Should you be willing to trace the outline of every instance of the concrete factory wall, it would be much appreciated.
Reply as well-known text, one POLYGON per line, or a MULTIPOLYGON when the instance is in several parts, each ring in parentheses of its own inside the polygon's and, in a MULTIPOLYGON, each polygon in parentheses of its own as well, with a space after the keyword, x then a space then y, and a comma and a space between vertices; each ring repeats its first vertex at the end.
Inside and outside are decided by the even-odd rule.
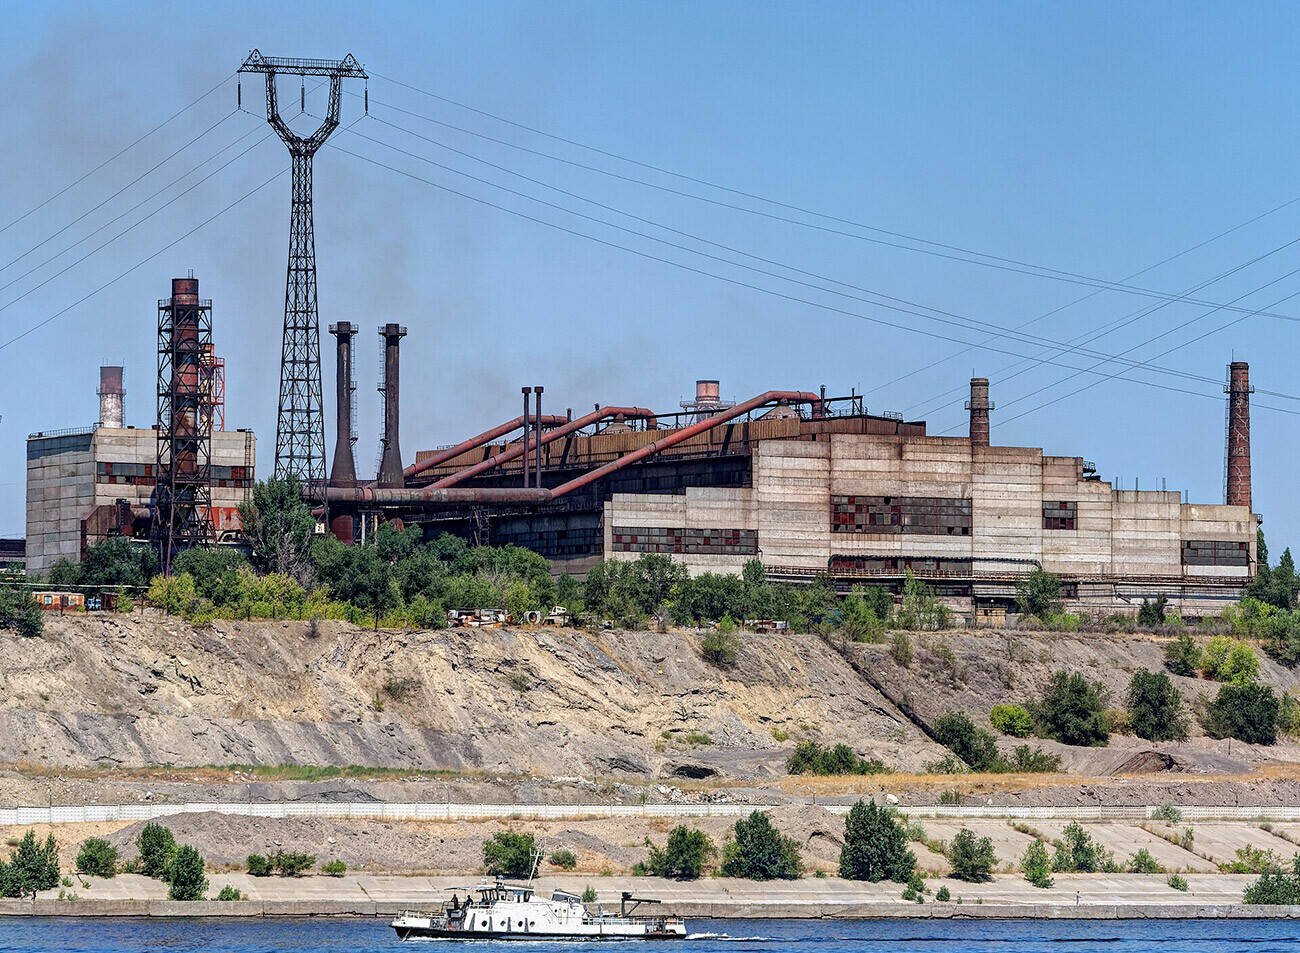
MULTIPOLYGON (((82 520, 96 507, 124 500, 135 506, 149 505, 154 491, 157 433, 153 430, 101 427, 91 432, 53 437, 29 436, 27 448, 27 564, 30 572, 46 572, 59 558, 80 561, 82 540, 82 520)), ((213 520, 218 534, 238 528, 234 509, 244 500, 254 476, 255 438, 251 431, 219 431, 212 434, 213 520)))
POLYGON ((1254 571, 1256 522, 1247 506, 1181 504, 1178 492, 1114 490, 1110 484, 1084 477, 1081 458, 1046 457, 1037 448, 973 447, 967 439, 834 434, 819 442, 764 440, 755 450, 752 489, 689 489, 682 495, 614 494, 605 509, 605 551, 612 558, 634 558, 642 552, 671 552, 693 572, 736 572, 756 554, 775 575, 833 571, 837 577, 898 577, 909 564, 923 578, 964 584, 948 590, 959 606, 983 599, 1005 602, 1014 596, 1014 579, 1038 565, 1079 586, 1067 592, 1074 605, 1103 609, 1133 609, 1130 599, 1166 593, 1175 604, 1192 611, 1214 610, 1235 597, 1254 571))

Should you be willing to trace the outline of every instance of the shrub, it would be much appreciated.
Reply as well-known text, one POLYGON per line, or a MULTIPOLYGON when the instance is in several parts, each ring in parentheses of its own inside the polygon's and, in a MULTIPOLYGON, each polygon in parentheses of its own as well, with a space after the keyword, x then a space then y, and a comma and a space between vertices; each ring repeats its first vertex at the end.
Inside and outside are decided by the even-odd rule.
POLYGON ((1014 749, 1010 762, 1001 762, 994 766, 993 770, 999 770, 1004 767, 1014 772, 1023 773, 1052 773, 1060 770, 1061 760, 1059 756, 1046 753, 1040 748, 1030 749, 1029 745, 1019 745, 1014 749))
POLYGON ((1104 746, 1108 741, 1109 725, 1105 716, 1104 690, 1099 683, 1090 682, 1077 672, 1057 671, 1050 679, 1047 691, 1034 707, 1033 712, 1040 734, 1066 744, 1084 746, 1104 746))
POLYGON ((1069 872, 1092 873, 1106 870, 1114 866, 1113 857, 1093 841, 1089 834, 1076 822, 1072 822, 1062 831, 1062 841, 1058 843, 1056 853, 1052 862, 1053 869, 1060 872, 1069 872))
POLYGON ((347 872, 347 864, 338 858, 322 865, 322 873, 328 876, 335 877, 341 877, 347 872))
POLYGON ((679 825, 670 830, 666 846, 662 850, 651 845, 646 866, 647 871, 655 876, 684 880, 700 878, 706 864, 716 853, 716 848, 711 839, 702 831, 679 825))
POLYGON ((1039 836, 1027 847, 1021 861, 1021 868, 1026 880, 1035 886, 1044 889, 1049 888, 1053 885, 1052 867, 1044 840, 1039 836))
POLYGON ((1259 667, 1259 661, 1253 649, 1241 641, 1223 636, 1215 636, 1208 643, 1202 654, 1201 671, 1204 676, 1215 680, 1239 685, 1251 683, 1256 679, 1259 667))
POLYGON ((259 854, 252 854, 247 857, 247 867, 250 875, 258 877, 266 877, 271 875, 273 871, 273 865, 267 857, 259 854))
POLYGON ((35 891, 51 889, 59 884, 60 878, 57 844, 52 835, 48 835, 43 845, 38 843, 34 831, 28 830, 11 853, 7 863, 0 862, 0 895, 10 898, 22 897, 35 891))
POLYGON ((740 648, 740 642, 738 636, 734 632, 734 622, 729 631, 725 631, 721 625, 717 628, 705 634, 701 642, 701 653, 705 660, 719 667, 732 667, 738 659, 740 648))
POLYGON ((171 830, 151 821, 141 831, 136 841, 139 858, 140 873, 155 879, 166 880, 170 867, 177 852, 177 847, 171 830))
POLYGON ((1254 684, 1224 684, 1207 709, 1204 721, 1206 731, 1214 738, 1233 738, 1252 744, 1270 745, 1275 743, 1279 708, 1279 702, 1271 687, 1254 684))
POLYGON ((941 886, 935 894, 935 900, 939 902, 947 902, 951 900, 951 896, 949 888, 946 886, 941 886))
POLYGON ((838 744, 829 749, 815 741, 809 739, 800 742, 786 763, 787 771, 791 774, 834 775, 874 775, 888 772, 879 760, 861 758, 848 745, 838 744))
POLYGON ((990 837, 977 838, 973 832, 963 827, 953 839, 946 852, 947 858, 953 869, 953 877, 970 882, 979 882, 989 879, 996 862, 996 858, 990 837))
POLYGON ((1127 700, 1133 734, 1151 741, 1183 740, 1187 733, 1186 722, 1181 709, 1181 696, 1165 673, 1153 673, 1145 669, 1140 669, 1132 675, 1128 689, 1127 700))
POLYGON ((1152 856, 1146 848, 1141 848, 1131 856, 1127 865, 1128 871, 1134 873, 1152 874, 1163 873, 1164 869, 1152 856))
POLYGON ((1263 871, 1257 881, 1245 889, 1242 902, 1249 904, 1290 905, 1300 903, 1300 860, 1293 860, 1291 872, 1276 867, 1263 871))
POLYGON ((990 770, 998 760, 998 751, 995 739, 988 731, 976 727, 965 713, 949 711, 934 723, 934 737, 974 770, 979 771, 990 770))
POLYGON ((1189 886, 1187 880, 1179 874, 1171 874, 1167 879, 1167 884, 1172 888, 1181 891, 1187 891, 1189 886))
POLYGON ((1155 627, 1165 622, 1165 612, 1168 601, 1167 597, 1163 594, 1153 601, 1149 601, 1144 598, 1138 612, 1137 621, 1140 626, 1155 627))
POLYGON ((1201 652, 1197 645, 1195 640, 1190 634, 1184 633, 1166 646, 1165 653, 1165 665, 1173 674, 1186 677, 1194 677, 1201 665, 1201 652))
POLYGON ((115 876, 118 860, 118 851, 107 840, 100 838, 89 838, 83 842, 76 859, 76 869, 82 873, 109 878, 115 876))
POLYGON ((588 884, 581 895, 581 902, 584 904, 589 904, 597 902, 598 896, 597 891, 588 884))
POLYGON ((914 651, 910 637, 904 632, 894 632, 891 637, 890 655, 897 664, 904 667, 910 666, 914 658, 914 651))
POLYGON ((169 886, 168 898, 172 900, 190 901, 201 900, 208 886, 208 881, 204 873, 204 861, 198 851, 190 845, 182 845, 176 851, 168 871, 167 879, 169 886))
POLYGON ((500 831, 484 842, 482 848, 484 863, 488 874, 509 877, 526 877, 532 874, 533 860, 536 850, 535 840, 533 834, 520 834, 510 831, 500 831))
POLYGON ((228 884, 223 886, 216 899, 223 902, 234 901, 238 901, 243 899, 241 891, 228 884))
POLYGON ((1183 812, 1178 808, 1172 804, 1167 803, 1160 806, 1153 811, 1152 815, 1153 819, 1163 820, 1170 824, 1176 824, 1182 821, 1183 816, 1183 812))
POLYGON ((875 586, 869 588, 876 593, 883 593, 884 600, 875 595, 868 597, 867 592, 860 586, 855 585, 852 592, 841 604, 838 616, 838 627, 845 636, 853 641, 874 642, 879 641, 882 634, 892 606, 892 599, 883 587, 875 586), (884 615, 879 613, 883 607, 884 615))
POLYGON ((549 862, 553 865, 565 870, 572 870, 576 868, 577 864, 577 857, 572 850, 561 848, 552 852, 549 858, 549 862))
POLYGON ((915 871, 916 857, 908 848, 907 831, 892 808, 878 806, 875 802, 859 800, 850 810, 846 819, 845 840, 840 854, 839 875, 847 879, 877 882, 886 879, 901 883, 907 881, 915 871))
POLYGON ((279 849, 268 858, 269 863, 277 870, 282 877, 299 876, 315 864, 316 856, 303 853, 288 852, 279 849))
POLYGON ((798 844, 791 838, 781 835, 764 813, 755 810, 748 817, 738 819, 733 826, 733 838, 724 845, 721 872, 723 876, 757 880, 798 879, 802 873, 802 863, 798 844))
POLYGON ((901 604, 894 620, 900 628, 910 630, 940 630, 948 627, 950 620, 950 612, 938 599, 931 588, 914 577, 912 570, 906 568, 901 604))
POLYGON ((38 637, 43 631, 43 611, 32 596, 26 591, 7 584, 0 584, 0 628, 10 630, 24 637, 38 637))
POLYGON ((1023 706, 1011 704, 1001 704, 993 706, 990 715, 990 721, 994 729, 1005 735, 1020 738, 1027 738, 1032 730, 1032 719, 1030 713, 1023 706))

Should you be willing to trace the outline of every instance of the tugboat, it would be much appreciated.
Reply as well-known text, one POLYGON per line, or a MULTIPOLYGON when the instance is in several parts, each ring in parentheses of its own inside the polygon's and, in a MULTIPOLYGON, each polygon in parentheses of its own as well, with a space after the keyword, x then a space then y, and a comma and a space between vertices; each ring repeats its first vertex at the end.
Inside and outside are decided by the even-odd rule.
POLYGON ((403 912, 391 925, 401 940, 413 938, 531 940, 571 940, 686 939, 686 924, 681 918, 670 916, 632 916, 638 905, 660 901, 634 897, 631 892, 623 891, 618 913, 590 913, 579 896, 559 890, 554 891, 548 900, 535 896, 531 876, 525 885, 507 885, 502 878, 482 883, 462 901, 457 893, 436 913, 403 912))

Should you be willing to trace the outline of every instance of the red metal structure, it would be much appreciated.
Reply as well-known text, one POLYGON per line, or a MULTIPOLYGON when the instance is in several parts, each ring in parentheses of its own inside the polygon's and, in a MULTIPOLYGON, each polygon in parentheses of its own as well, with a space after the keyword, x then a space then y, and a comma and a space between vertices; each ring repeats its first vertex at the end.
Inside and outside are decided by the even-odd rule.
POLYGON ((215 356, 211 342, 206 347, 200 361, 200 371, 203 393, 201 413, 205 416, 205 425, 209 431, 225 431, 225 359, 215 356))

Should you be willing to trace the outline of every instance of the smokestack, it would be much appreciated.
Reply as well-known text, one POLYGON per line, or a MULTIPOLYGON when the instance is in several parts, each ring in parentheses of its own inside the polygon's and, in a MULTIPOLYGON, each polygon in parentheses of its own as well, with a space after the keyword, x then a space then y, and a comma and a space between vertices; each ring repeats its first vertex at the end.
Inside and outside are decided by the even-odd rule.
POLYGON ((404 488, 403 466, 399 440, 399 341, 407 334, 407 329, 397 324, 391 323, 379 327, 379 334, 384 340, 384 422, 383 453, 376 484, 381 488, 404 488))
POLYGON ((535 396, 535 417, 538 442, 536 452, 535 486, 540 488, 542 484, 542 448, 541 443, 542 431, 541 427, 542 413, 542 396, 544 388, 539 385, 534 388, 535 396))
POLYGON ((329 486, 351 487, 356 485, 356 471, 353 447, 355 442, 353 401, 355 390, 355 381, 353 357, 353 339, 359 328, 348 322, 341 322, 329 326, 329 333, 337 337, 336 370, 336 445, 329 478, 329 486))
POLYGON ((123 366, 100 366, 99 405, 99 422, 101 427, 119 429, 124 427, 124 405, 123 366))
POLYGON ((1230 505, 1252 506, 1250 443, 1250 393, 1254 391, 1249 382, 1249 366, 1247 362, 1232 362, 1229 366, 1229 381, 1224 390, 1229 394, 1225 502, 1230 505))
POLYGON ((529 420, 530 406, 529 397, 532 391, 531 387, 521 387, 521 392, 523 396, 523 453, 522 457, 523 485, 526 489, 530 485, 529 452, 530 426, 529 420))
POLYGON ((989 382, 987 378, 971 378, 970 383, 970 398, 966 403, 966 407, 969 411, 969 437, 971 446, 989 447, 990 443, 990 412, 995 406, 989 399, 989 382))

